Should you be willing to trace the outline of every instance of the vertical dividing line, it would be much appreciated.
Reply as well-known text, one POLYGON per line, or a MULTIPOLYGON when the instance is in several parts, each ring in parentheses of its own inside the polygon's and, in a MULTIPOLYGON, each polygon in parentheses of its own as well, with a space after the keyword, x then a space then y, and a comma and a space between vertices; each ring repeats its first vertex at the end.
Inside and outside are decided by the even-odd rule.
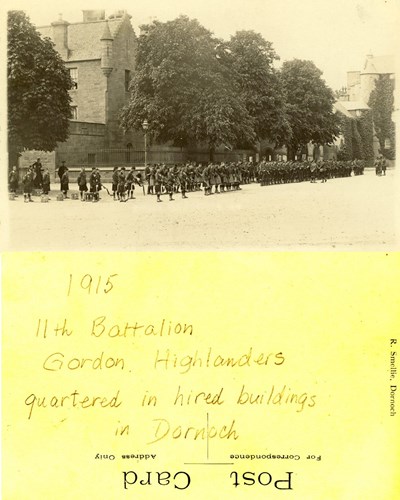
POLYGON ((207 411, 207 460, 209 460, 209 414, 207 411))

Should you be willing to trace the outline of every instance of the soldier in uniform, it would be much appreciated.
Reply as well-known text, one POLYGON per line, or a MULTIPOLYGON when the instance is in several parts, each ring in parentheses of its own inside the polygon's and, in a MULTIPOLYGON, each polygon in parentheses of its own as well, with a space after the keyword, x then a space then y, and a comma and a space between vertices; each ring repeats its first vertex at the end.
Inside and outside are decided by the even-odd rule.
POLYGON ((379 176, 381 175, 381 156, 378 156, 375 161, 374 163, 376 175, 379 176))
POLYGON ((17 167, 13 165, 12 170, 9 174, 9 191, 12 193, 16 194, 18 187, 18 178, 17 167))
POLYGON ((58 169, 58 175, 61 183, 62 174, 63 175, 67 167, 66 168, 65 161, 62 161, 62 163, 60 167, 58 169))
POLYGON ((311 183, 315 183, 316 182, 317 172, 317 164, 313 161, 310 166, 310 175, 311 183))
POLYGON ((118 180, 118 168, 116 165, 113 169, 112 180, 112 186, 113 198, 115 202, 117 199, 118 180))
POLYGON ((189 176, 185 167, 182 166, 178 174, 178 178, 180 186, 182 197, 184 199, 188 198, 186 195, 187 188, 190 181, 189 180, 189 176))
POLYGON ((42 172, 42 166, 40 158, 36 158, 38 159, 33 163, 34 181, 34 187, 38 189, 42 188, 42 183, 43 179, 42 172))
POLYGON ((173 194, 174 190, 175 182, 174 168, 172 166, 168 171, 165 177, 164 183, 166 191, 169 195, 169 201, 174 201, 173 194))
POLYGON ((77 179, 77 183, 79 188, 80 196, 81 201, 85 201, 85 193, 88 191, 87 184, 86 172, 84 167, 82 167, 77 179))
POLYGON ((121 202, 125 201, 126 186, 125 167, 122 167, 119 172, 118 174, 118 178, 117 193, 119 201, 121 202))
POLYGON ((42 188, 43 194, 47 196, 49 194, 50 188, 50 176, 48 168, 46 167, 44 170, 42 181, 42 188))
POLYGON ((153 171, 154 179, 154 185, 155 193, 157 196, 157 202, 162 202, 161 198, 161 194, 163 179, 163 175, 161 169, 161 167, 155 168, 155 166, 153 171))
POLYGON ((134 194, 135 186, 135 182, 137 182, 137 177, 136 170, 134 166, 132 166, 126 177, 126 187, 127 195, 129 199, 135 199, 133 195, 134 194))
POLYGON ((94 166, 92 169, 89 180, 90 188, 90 192, 92 196, 92 201, 96 203, 99 199, 98 182, 98 175, 94 166))
POLYGON ((69 180, 68 169, 67 167, 63 174, 61 180, 60 189, 62 192, 65 198, 68 198, 67 193, 68 195, 69 185, 69 180))
POLYGON ((27 172, 23 178, 24 192, 24 201, 27 202, 33 202, 32 198, 31 197, 33 186, 33 178, 34 176, 32 167, 29 167, 27 172))
POLYGON ((383 176, 386 176, 386 170, 387 166, 385 156, 384 158, 381 154, 381 171, 383 176))

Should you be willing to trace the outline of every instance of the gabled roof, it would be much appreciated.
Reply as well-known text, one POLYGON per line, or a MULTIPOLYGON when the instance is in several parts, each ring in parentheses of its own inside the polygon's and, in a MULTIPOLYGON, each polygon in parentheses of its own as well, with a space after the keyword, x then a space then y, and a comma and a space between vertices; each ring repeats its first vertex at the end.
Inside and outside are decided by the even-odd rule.
POLYGON ((367 56, 366 63, 365 61, 363 72, 362 70, 361 74, 395 74, 395 59, 394 55, 385 55, 383 56, 379 56, 375 57, 371 56, 367 56))
POLYGON ((349 118, 354 118, 354 116, 342 105, 343 101, 336 101, 333 105, 334 111, 336 110, 344 115, 349 118))
MULTIPOLYGON (((101 59, 101 39, 107 30, 107 24, 113 39, 116 36, 120 27, 126 18, 125 16, 120 18, 115 18, 99 21, 72 23, 67 26, 68 32, 67 41, 69 52, 68 61, 90 60, 97 59, 101 59)), ((42 35, 51 39, 53 35, 53 30, 52 26, 37 27, 37 29, 42 35)))

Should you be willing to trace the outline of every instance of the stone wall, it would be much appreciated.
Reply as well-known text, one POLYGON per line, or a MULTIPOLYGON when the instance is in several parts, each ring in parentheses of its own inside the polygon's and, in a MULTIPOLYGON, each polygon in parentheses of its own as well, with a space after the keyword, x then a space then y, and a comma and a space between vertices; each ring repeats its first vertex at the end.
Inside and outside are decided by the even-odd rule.
POLYGON ((105 123, 105 102, 106 78, 103 73, 100 66, 100 59, 92 61, 69 61, 65 63, 67 68, 77 68, 78 74, 78 86, 77 90, 71 90, 70 93, 72 100, 71 106, 77 106, 78 117, 78 121, 85 121, 93 123, 105 123))
POLYGON ((133 149, 139 149, 143 148, 143 132, 128 131, 125 135, 119 124, 119 115, 122 108, 129 100, 130 95, 125 88, 125 70, 129 71, 132 79, 135 69, 135 62, 137 47, 137 39, 130 22, 127 17, 121 25, 113 42, 113 70, 109 76, 108 89, 108 112, 109 116, 107 126, 109 147, 114 148, 126 148, 128 144, 131 144, 133 149))

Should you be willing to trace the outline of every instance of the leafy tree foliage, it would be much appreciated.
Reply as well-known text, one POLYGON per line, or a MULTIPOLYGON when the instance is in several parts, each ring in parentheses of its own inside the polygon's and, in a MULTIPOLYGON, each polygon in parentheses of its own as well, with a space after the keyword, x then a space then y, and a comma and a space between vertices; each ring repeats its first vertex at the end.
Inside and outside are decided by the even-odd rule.
POLYGON ((286 100, 286 111, 292 131, 291 139, 287 142, 289 156, 293 157, 299 148, 311 141, 317 144, 332 143, 334 139, 339 133, 339 119, 333 112, 333 104, 335 100, 333 92, 321 77, 322 73, 311 61, 294 59, 283 63, 281 71, 281 80, 286 100))
POLYGON ((373 142, 373 127, 372 112, 369 110, 363 112, 362 116, 356 120, 360 135, 361 139, 362 147, 362 159, 366 161, 367 166, 373 166, 374 159, 373 142))
POLYGON ((381 152, 390 159, 394 159, 395 155, 395 125, 391 118, 394 102, 394 80, 390 79, 389 75, 379 75, 379 77, 375 83, 375 87, 372 91, 368 103, 372 110, 373 120, 376 134, 378 138, 381 152), (385 140, 387 139, 391 140, 391 149, 385 149, 385 140))
POLYGON ((182 16, 174 20, 164 23, 156 21, 141 28, 144 33, 139 38, 136 72, 131 84, 131 100, 121 113, 121 124, 126 129, 133 128, 139 130, 144 119, 149 121, 149 130, 158 141, 162 142, 171 140, 178 144, 183 145, 194 141, 207 143, 211 151, 220 144, 235 145, 239 143, 253 143, 255 139, 254 122, 248 111, 244 100, 238 91, 236 83, 221 60, 220 49, 221 41, 214 38, 210 32, 194 20, 182 16))
POLYGON ((291 129, 286 116, 284 98, 279 79, 279 75, 273 66, 274 61, 279 59, 271 43, 267 41, 259 34, 252 31, 239 31, 232 37, 228 43, 222 45, 222 49, 220 57, 222 62, 227 65, 231 74, 238 86, 240 94, 244 101, 249 114, 254 120, 255 132, 258 140, 268 139, 280 145, 290 137, 291 129))
POLYGON ((53 44, 48 38, 43 39, 23 11, 9 11, 8 16, 8 135, 10 154, 20 152, 25 149, 35 149, 49 151, 54 149, 57 142, 66 140, 68 136, 68 121, 71 115, 69 90, 72 85, 70 78, 61 58, 54 48, 53 44))

